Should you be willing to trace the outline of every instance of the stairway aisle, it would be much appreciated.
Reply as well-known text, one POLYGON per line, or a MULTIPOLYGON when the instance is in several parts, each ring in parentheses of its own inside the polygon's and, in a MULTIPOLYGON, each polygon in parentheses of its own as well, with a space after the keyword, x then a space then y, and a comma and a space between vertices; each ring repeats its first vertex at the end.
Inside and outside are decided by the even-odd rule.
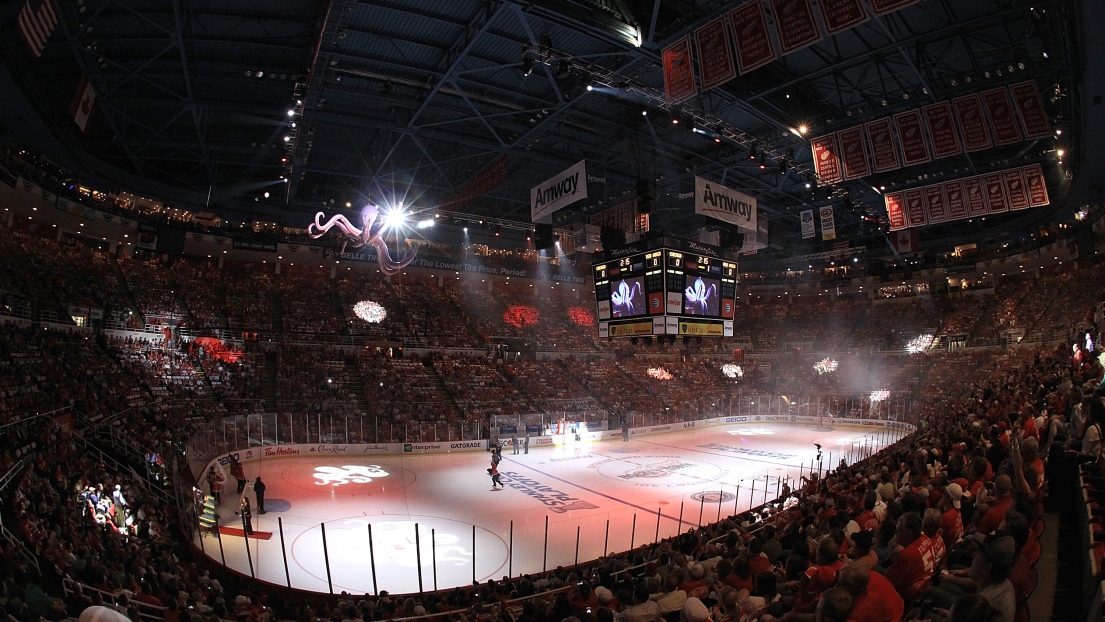
POLYGON ((262 396, 266 413, 277 413, 277 376, 278 354, 270 351, 265 353, 265 364, 263 381, 262 386, 262 396))

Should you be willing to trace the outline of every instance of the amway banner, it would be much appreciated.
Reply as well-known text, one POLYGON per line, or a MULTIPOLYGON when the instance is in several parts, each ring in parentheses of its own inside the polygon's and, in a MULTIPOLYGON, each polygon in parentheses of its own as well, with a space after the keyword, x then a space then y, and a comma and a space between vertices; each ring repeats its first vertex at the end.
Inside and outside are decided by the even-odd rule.
POLYGON ((568 169, 544 182, 531 190, 531 219, 533 223, 552 224, 552 213, 571 204, 588 197, 587 188, 586 161, 581 161, 568 169))
POLYGON ((737 191, 699 177, 695 177, 695 213, 704 215, 736 225, 739 229, 753 234, 757 233, 757 199, 737 191))

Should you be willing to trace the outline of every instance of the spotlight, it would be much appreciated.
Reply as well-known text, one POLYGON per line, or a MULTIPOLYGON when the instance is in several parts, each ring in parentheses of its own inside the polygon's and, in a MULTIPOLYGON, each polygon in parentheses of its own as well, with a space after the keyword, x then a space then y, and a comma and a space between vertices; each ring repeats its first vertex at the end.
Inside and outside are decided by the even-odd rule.
POLYGON ((463 231, 466 235, 468 232, 468 228, 464 226, 463 231))
POLYGON ((641 115, 643 116, 647 116, 648 114, 648 110, 646 109, 642 109, 641 111, 641 115))
POLYGON ((760 155, 758 163, 759 163, 759 168, 761 169, 765 169, 766 167, 766 158, 762 155, 760 155))
POLYGON ((425 219, 420 221, 416 225, 418 229, 423 229, 434 226, 435 222, 433 219, 425 219))
POLYGON ((531 75, 533 70, 533 60, 527 57, 523 59, 522 66, 523 76, 527 77, 531 75))
POLYGON ((287 116, 291 117, 294 116, 295 112, 293 109, 289 109, 287 112, 287 116))
POLYGON ((593 91, 593 87, 591 84, 587 84, 586 89, 588 91, 593 91))
POLYGON ((758 153, 758 147, 754 142, 750 147, 749 158, 753 160, 757 159, 758 153))
POLYGON ((401 207, 389 210, 384 213, 383 221, 385 228, 397 228, 401 227, 405 224, 406 214, 401 207))
POLYGON ((270 193, 266 191, 263 195, 265 199, 270 197, 270 193))

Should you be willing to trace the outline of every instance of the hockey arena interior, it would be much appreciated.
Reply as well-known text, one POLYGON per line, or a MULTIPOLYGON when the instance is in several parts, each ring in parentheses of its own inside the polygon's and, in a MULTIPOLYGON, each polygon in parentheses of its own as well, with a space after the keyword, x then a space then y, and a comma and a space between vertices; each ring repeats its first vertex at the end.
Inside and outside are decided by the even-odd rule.
POLYGON ((347 0, 254 3, 190 0, 21 0, 0 5, 0 609, 13 622, 411 621, 416 622, 840 622, 1102 620, 1105 594, 1105 189, 1105 148, 1103 4, 1094 0, 347 0))

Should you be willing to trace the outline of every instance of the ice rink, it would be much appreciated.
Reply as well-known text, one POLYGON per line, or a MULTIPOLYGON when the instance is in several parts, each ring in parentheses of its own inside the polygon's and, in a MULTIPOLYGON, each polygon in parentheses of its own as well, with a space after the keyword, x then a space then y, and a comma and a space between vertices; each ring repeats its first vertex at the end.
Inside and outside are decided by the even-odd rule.
MULTIPOLYGON (((803 424, 740 425, 691 429, 658 435, 530 449, 528 456, 505 448, 499 469, 506 488, 493 492, 487 470, 491 456, 484 451, 415 455, 314 455, 272 458, 246 464, 248 496, 254 504, 253 527, 263 539, 249 538, 249 557, 241 535, 204 535, 201 544, 206 554, 243 573, 273 583, 321 592, 369 593, 384 589, 394 594, 445 588, 571 564, 657 540, 760 504, 776 496, 781 479, 794 481, 816 464, 816 443, 823 445, 823 467, 856 458, 894 440, 891 432, 839 427, 829 432, 803 424), (251 487, 259 474, 267 485, 265 515, 258 515, 251 487)), ((219 514, 222 526, 241 528, 235 482, 228 480, 219 514)))

